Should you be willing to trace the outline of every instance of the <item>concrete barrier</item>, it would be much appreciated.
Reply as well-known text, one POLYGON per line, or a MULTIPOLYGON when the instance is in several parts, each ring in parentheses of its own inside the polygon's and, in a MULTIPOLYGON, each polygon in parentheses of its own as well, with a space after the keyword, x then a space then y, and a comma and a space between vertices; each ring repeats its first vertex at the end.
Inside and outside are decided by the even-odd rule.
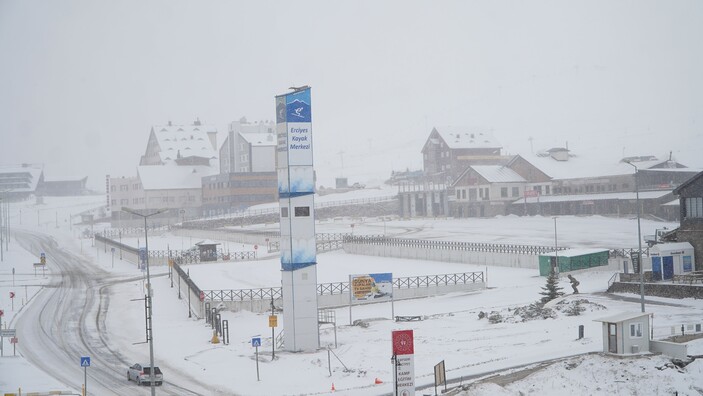
POLYGON ((683 343, 676 343, 664 341, 658 341, 650 340, 650 352, 661 353, 668 356, 679 359, 686 359, 688 355, 687 350, 687 344, 683 343))
POLYGON ((533 255, 513 253, 485 252, 460 250, 438 249, 428 249, 424 247, 384 245, 376 245, 356 243, 344 243, 344 253, 353 254, 386 257, 461 263, 472 264, 484 266, 495 266, 519 268, 539 269, 539 255, 533 255))

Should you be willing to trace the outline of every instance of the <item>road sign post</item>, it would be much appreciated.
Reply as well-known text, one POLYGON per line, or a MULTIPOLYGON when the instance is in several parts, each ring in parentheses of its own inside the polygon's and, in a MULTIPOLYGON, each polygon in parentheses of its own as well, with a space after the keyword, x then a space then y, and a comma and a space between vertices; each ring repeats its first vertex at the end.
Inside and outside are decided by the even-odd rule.
MULTIPOLYGON (((269 317, 269 327, 271 327, 272 331, 272 360, 276 359, 275 358, 275 329, 277 326, 277 316, 272 313, 269 317)), ((273 310, 273 302, 272 304, 272 312, 273 310)))
MULTIPOLYGON (((3 350, 4 338, 3 340, 2 335, 0 332, 0 356, 3 356, 3 350)), ((2 328, 2 316, 4 315, 4 311, 0 309, 0 331, 2 328)))
POLYGON ((14 301, 15 293, 12 291, 10 291, 9 294, 9 296, 11 300, 11 310, 14 311, 14 301))
POLYGON ((261 338, 259 337, 253 337, 251 341, 253 347, 254 346, 255 347, 256 365, 257 377, 257 381, 260 381, 259 366, 258 352, 258 348, 261 344, 261 338))
POLYGON ((80 360, 81 367, 85 368, 84 369, 84 377, 83 392, 83 396, 87 396, 87 369, 91 364, 91 362, 90 357, 81 357, 80 360))

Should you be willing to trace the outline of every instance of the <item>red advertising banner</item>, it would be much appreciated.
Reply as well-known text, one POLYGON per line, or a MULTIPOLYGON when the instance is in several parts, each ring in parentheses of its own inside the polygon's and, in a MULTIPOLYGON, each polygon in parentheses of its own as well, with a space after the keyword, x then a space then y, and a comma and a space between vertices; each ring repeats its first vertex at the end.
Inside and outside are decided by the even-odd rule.
POLYGON ((413 330, 399 330, 392 332, 392 337, 393 355, 410 355, 414 354, 413 330))

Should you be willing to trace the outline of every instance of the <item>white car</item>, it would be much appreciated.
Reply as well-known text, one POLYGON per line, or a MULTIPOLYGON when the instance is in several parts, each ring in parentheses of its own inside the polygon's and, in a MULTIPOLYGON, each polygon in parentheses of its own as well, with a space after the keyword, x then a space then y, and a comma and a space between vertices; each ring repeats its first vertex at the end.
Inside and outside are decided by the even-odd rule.
MULTIPOLYGON (((139 385, 147 384, 148 386, 150 383, 150 373, 151 373, 149 365, 135 364, 129 368, 127 372, 128 381, 134 380, 139 385)), ((163 381, 163 376, 161 371, 159 367, 154 367, 154 385, 161 385, 163 381)))

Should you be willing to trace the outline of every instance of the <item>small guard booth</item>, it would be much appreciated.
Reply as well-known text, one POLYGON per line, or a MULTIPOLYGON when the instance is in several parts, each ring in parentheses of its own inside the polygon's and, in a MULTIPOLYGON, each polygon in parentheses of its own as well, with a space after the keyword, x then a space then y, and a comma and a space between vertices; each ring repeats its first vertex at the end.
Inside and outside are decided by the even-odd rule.
POLYGON ((679 242, 675 243, 666 243, 653 245, 649 250, 652 268, 652 275, 654 280, 672 280, 674 275, 684 274, 693 271, 693 263, 695 262, 693 246, 687 242, 679 242))
POLYGON ((636 354, 650 351, 649 346, 650 323, 649 319, 650 313, 634 312, 627 312, 595 320, 597 322, 602 322, 603 346, 603 352, 617 354, 636 354))
POLYGON ((200 259, 201 262, 208 261, 217 261, 217 245, 221 244, 210 240, 205 240, 194 244, 198 247, 200 259))

